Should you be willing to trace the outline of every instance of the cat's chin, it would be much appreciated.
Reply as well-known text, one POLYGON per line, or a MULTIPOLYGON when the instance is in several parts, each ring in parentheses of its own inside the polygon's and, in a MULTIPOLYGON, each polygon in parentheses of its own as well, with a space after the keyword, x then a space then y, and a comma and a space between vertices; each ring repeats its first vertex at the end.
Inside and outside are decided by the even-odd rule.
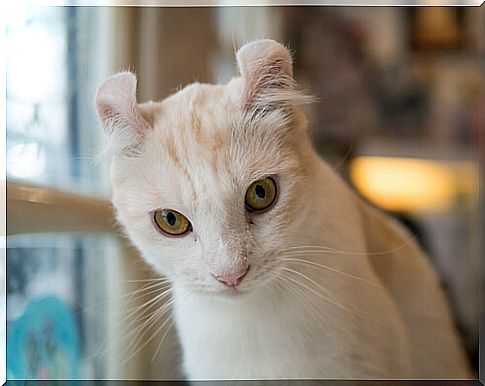
POLYGON ((267 285, 272 281, 272 277, 262 280, 261 278, 256 284, 251 282, 251 285, 244 285, 236 287, 229 287, 216 290, 203 290, 197 292, 204 297, 225 301, 235 301, 233 302, 251 300, 252 298, 264 296, 264 294, 271 291, 270 287, 267 285))
POLYGON ((239 285, 235 287, 227 287, 221 284, 217 283, 218 285, 197 286, 197 287, 189 285, 183 287, 185 292, 193 295, 216 300, 235 301, 247 300, 253 297, 263 296, 266 292, 272 292, 272 288, 271 283, 275 280, 276 276, 263 272, 250 278, 249 282, 245 280, 239 285))
POLYGON ((237 288, 229 288, 226 290, 224 290, 216 292, 216 296, 218 296, 229 299, 236 299, 247 296, 252 291, 248 290, 245 290, 237 288))
POLYGON ((216 291, 200 291, 198 292, 200 295, 215 299, 227 301, 236 301, 246 299, 250 296, 253 291, 250 289, 240 289, 242 288, 229 288, 216 291))

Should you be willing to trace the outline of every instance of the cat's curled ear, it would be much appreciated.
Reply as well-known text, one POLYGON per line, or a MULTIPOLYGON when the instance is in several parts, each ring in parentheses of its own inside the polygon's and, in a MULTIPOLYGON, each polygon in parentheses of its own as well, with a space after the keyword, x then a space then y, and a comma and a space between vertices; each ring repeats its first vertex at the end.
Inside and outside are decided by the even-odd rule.
POLYGON ((305 96, 296 90, 293 75, 292 59, 289 50, 281 44, 273 40, 267 39, 252 42, 245 45, 237 51, 237 60, 238 66, 243 82, 243 101, 245 110, 276 108, 280 106, 296 105, 309 102, 311 98, 305 96))
POLYGON ((106 132, 109 136, 109 145, 112 151, 124 152, 138 144, 143 138, 144 133, 150 126, 148 122, 142 115, 137 103, 136 94, 136 89, 137 83, 136 76, 130 72, 122 72, 112 76, 104 81, 98 88, 95 99, 97 111, 106 132))

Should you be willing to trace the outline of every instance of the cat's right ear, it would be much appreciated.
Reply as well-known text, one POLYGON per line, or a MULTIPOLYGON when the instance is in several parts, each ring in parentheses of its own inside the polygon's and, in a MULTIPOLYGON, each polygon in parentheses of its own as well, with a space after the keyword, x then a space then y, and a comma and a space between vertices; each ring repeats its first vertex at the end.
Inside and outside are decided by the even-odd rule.
POLYGON ((146 119, 142 116, 137 104, 136 93, 137 80, 135 75, 130 72, 121 72, 105 80, 99 87, 96 94, 95 101, 98 114, 102 122, 104 128, 109 137, 112 147, 122 151, 128 149, 141 141, 145 131, 149 128, 149 124, 146 119))
POLYGON ((311 102, 312 98, 305 96, 295 88, 296 84, 293 78, 292 58, 289 50, 281 44, 273 40, 267 39, 263 39, 254 41, 245 45, 239 49, 236 55, 238 66, 243 82, 243 102, 245 110, 265 110, 275 108, 285 108, 291 105, 298 105, 311 102))

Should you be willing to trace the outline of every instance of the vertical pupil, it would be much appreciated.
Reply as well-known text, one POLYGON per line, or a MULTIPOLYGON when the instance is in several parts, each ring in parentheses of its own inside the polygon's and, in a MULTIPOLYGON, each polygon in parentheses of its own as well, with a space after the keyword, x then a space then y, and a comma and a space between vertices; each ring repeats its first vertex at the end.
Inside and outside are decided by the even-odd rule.
POLYGON ((168 212, 167 216, 166 214, 166 219, 167 221, 170 226, 174 226, 176 222, 176 216, 172 213, 174 212, 168 212))
POLYGON ((266 193, 264 188, 260 185, 256 185, 255 190, 257 196, 262 199, 265 198, 266 193))

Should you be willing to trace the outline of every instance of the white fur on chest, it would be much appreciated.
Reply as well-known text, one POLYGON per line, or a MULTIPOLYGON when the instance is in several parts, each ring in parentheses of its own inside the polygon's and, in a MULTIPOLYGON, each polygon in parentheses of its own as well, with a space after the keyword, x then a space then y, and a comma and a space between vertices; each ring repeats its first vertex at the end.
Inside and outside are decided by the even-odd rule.
POLYGON ((184 369, 189 379, 249 379, 316 378, 390 378, 400 374, 404 376, 408 372, 404 332, 399 322, 394 315, 389 318, 389 310, 384 306, 375 307, 374 311, 386 313, 385 318, 375 313, 373 317, 357 313, 348 313, 340 309, 330 307, 317 297, 304 298, 291 291, 277 294, 269 290, 268 294, 256 294, 250 298, 229 302, 195 296, 176 311, 177 328, 184 354, 184 369), (383 323, 383 328, 375 328, 378 323, 383 323))

